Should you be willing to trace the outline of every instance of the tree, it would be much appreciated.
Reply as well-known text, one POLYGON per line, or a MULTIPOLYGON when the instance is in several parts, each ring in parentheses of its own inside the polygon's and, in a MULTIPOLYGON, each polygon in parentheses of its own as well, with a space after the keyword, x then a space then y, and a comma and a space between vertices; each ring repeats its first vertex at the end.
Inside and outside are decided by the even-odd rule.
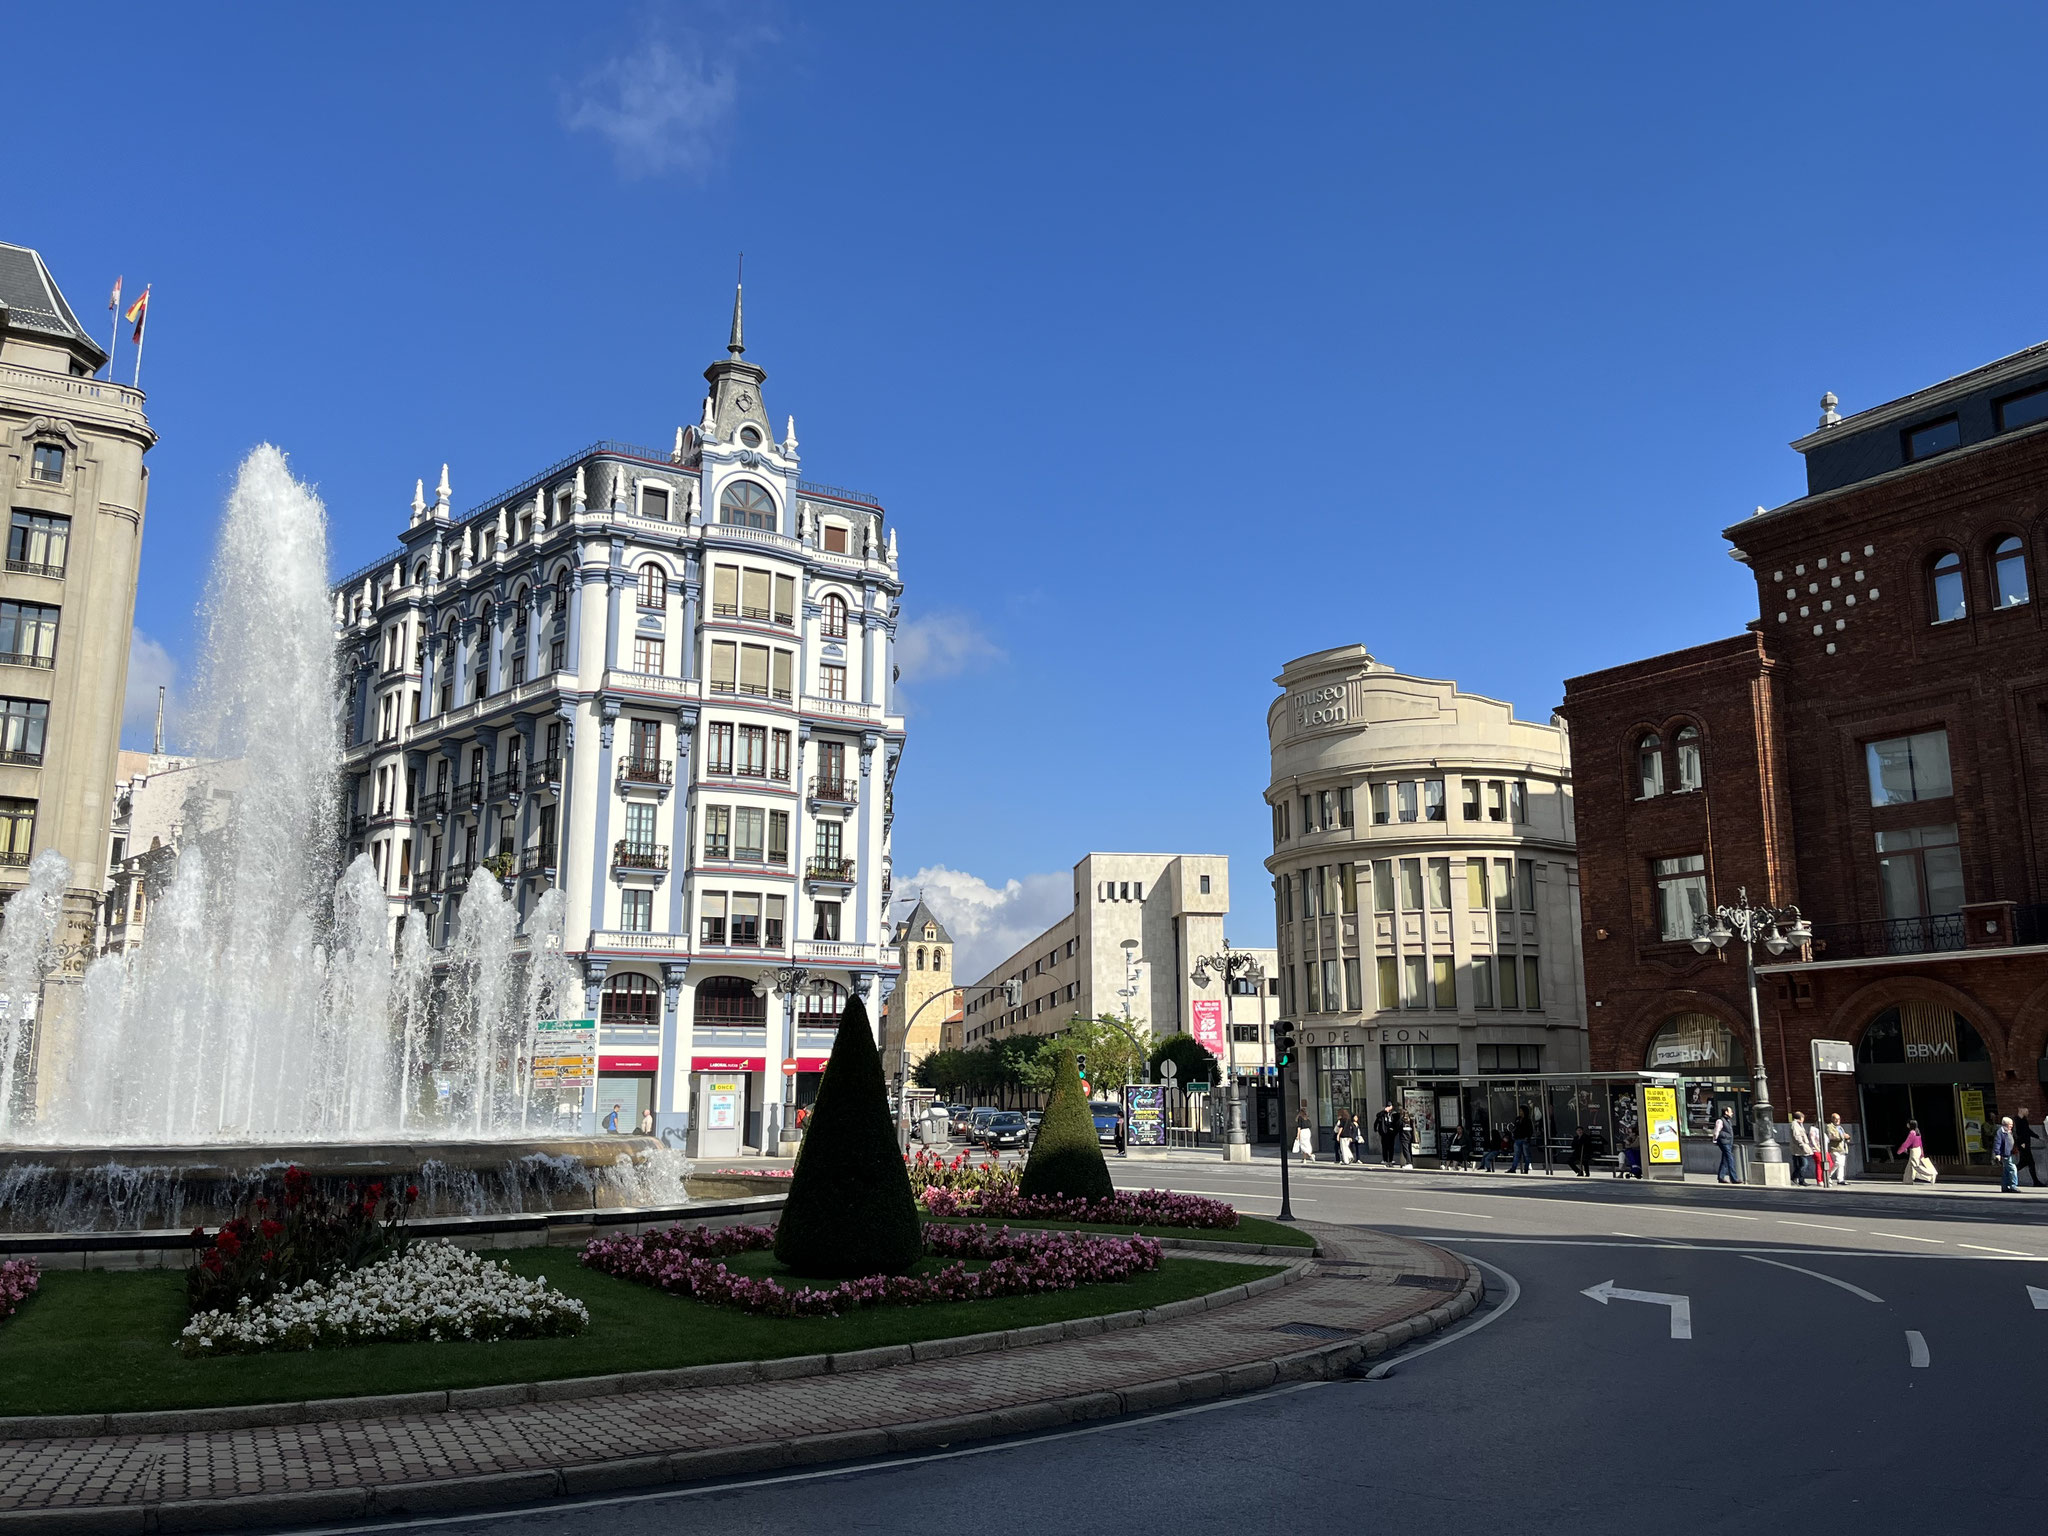
POLYGON ((1090 1199, 1110 1199, 1115 1192, 1101 1151, 1088 1098, 1082 1090, 1073 1052, 1060 1046, 1052 1094, 1019 1184, 1023 1195, 1058 1195, 1090 1199))
POLYGON ((857 994, 849 996, 818 1092, 779 1225, 775 1248, 777 1260, 799 1275, 824 1279, 906 1273, 923 1252, 921 1220, 889 1112, 883 1068, 864 1006, 857 994))
POLYGON ((1062 1032, 1063 1042, 1087 1057, 1087 1080, 1108 1095, 1115 1096, 1125 1084, 1143 1082, 1146 1059, 1143 1043, 1149 1032, 1143 1020, 1127 1021, 1110 1013, 1092 1017, 1072 1017, 1062 1032))
POLYGON ((1205 1081, 1213 1084, 1221 1081, 1222 1069, 1218 1059, 1190 1035, 1177 1033, 1166 1037, 1155 1046, 1150 1057, 1155 1074, 1160 1061, 1172 1059, 1178 1071, 1176 1082, 1183 1089, 1192 1082, 1205 1081))

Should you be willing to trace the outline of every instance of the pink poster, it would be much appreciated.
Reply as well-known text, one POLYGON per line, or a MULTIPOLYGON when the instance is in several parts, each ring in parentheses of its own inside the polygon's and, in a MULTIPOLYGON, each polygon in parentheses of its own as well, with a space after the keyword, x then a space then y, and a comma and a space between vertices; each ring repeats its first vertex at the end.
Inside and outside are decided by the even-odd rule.
POLYGON ((1194 1000, 1191 1005, 1192 1013, 1192 1033, 1196 1041, 1220 1059, 1225 1054, 1226 1048, 1223 1018, 1223 1002, 1219 1000, 1194 1000))

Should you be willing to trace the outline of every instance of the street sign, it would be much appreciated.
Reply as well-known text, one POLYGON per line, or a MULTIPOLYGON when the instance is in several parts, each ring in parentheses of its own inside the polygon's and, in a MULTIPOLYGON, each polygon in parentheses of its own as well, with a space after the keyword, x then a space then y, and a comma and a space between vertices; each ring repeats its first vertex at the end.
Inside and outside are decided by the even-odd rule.
POLYGON ((781 1066, 782 1073, 786 1076, 795 1076, 799 1070, 799 1061, 793 1057, 783 1059, 781 1066))
POLYGON ((1852 1075, 1857 1071, 1853 1046, 1845 1041, 1815 1039, 1812 1043, 1812 1050, 1815 1070, 1819 1072, 1852 1075))
POLYGON ((1170 1058, 1165 1058, 1160 1061, 1157 1069, 1160 1076, 1169 1083, 1178 1075, 1178 1068, 1175 1062, 1170 1058))

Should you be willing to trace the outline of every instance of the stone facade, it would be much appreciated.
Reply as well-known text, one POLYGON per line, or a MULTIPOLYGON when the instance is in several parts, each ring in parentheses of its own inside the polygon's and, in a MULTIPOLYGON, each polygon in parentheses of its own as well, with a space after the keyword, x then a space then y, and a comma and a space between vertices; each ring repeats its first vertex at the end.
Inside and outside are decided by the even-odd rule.
POLYGON ((899 981, 887 1000, 882 1031, 882 1052, 885 1071, 899 1082, 918 1061, 941 1047, 949 1022, 957 1025, 963 1004, 962 990, 955 986, 953 971, 955 944, 948 930, 921 899, 908 916, 898 924, 891 940, 899 981))
POLYGON ((1807 455, 1811 493, 1725 531, 1758 583, 1759 618, 1744 635, 1570 680, 1565 704, 1578 764, 1588 974, 1596 1065, 1643 1067, 1674 1016, 1708 1019, 1731 1032, 1741 1058, 1727 1085, 1739 1090, 1753 1050, 1741 945, 1700 958, 1657 900, 1675 858, 1698 861, 1696 900, 1796 905, 1815 928, 1815 944, 1782 957, 1758 953, 1764 1058, 1776 1113, 1817 1110, 1809 1043, 1832 1038, 1858 1047, 1859 1077, 1827 1079, 1824 1108, 1867 1126, 1879 1159, 1912 1114, 1941 1162, 1978 1170, 1963 1122, 1975 1114, 2041 1108, 2048 1013, 2048 797, 2037 788, 2048 753, 2048 627, 2036 597, 2041 540, 2048 535, 2048 417, 2025 419, 2048 400, 2048 348, 2036 348, 1853 417, 1835 415, 1794 446, 1807 455), (1646 758, 1661 764, 1662 785, 1646 782, 1646 758), (1684 730, 1694 768, 1677 759, 1684 730))
POLYGON ((346 829, 351 847, 371 854, 399 920, 425 922, 436 946, 450 941, 459 897, 473 878, 502 878, 523 919, 543 891, 559 886, 569 903, 565 950, 581 962, 600 1035, 601 1096, 651 1110, 663 1131, 682 1125, 694 1070, 747 1076, 747 1141, 775 1141, 817 1082, 848 990, 860 992, 877 1027, 897 970, 887 928, 893 783, 905 736, 894 694, 893 646, 901 588, 895 537, 874 499, 801 479, 794 420, 776 441, 761 397, 765 371, 745 361, 737 303, 728 357, 710 366, 701 421, 680 430, 669 453, 603 442, 545 469, 468 514, 453 513, 445 466, 433 501, 420 486, 397 550, 336 585, 337 644, 349 692, 346 829))
POLYGON ((1284 667, 1268 720, 1273 775, 1268 788, 1281 1008, 1299 1025, 1301 1093, 1322 1128, 1343 1113, 1377 1109, 1399 1081, 1582 1071, 1586 1061, 1571 760, 1561 728, 1516 720, 1509 705, 1460 691, 1453 683, 1400 674, 1355 644, 1300 658, 1284 667))

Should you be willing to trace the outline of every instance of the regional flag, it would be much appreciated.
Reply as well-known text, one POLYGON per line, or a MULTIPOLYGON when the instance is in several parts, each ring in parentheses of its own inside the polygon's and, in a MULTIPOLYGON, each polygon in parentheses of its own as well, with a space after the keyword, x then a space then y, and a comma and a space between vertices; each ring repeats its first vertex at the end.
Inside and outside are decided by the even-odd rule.
POLYGON ((108 307, 111 313, 118 313, 120 309, 120 304, 123 282, 123 278, 118 275, 113 286, 108 307))
POLYGON ((150 294, 148 285, 144 293, 126 310, 125 319, 134 325, 133 341, 139 344, 142 340, 150 294))

